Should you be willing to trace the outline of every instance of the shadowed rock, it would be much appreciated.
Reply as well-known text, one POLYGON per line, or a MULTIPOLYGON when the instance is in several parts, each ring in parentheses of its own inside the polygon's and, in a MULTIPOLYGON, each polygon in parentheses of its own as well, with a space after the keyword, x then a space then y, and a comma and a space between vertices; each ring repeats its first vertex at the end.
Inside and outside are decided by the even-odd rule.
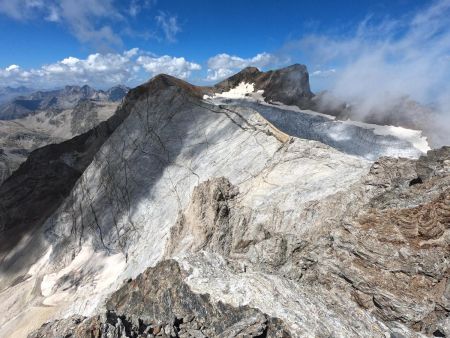
POLYGON ((172 260, 167 260, 160 263, 155 267, 148 269, 134 280, 129 280, 107 300, 107 312, 101 315, 88 318, 77 316, 45 324, 38 330, 29 335, 29 338, 60 337, 108 337, 112 338, 131 337, 152 337, 156 336, 171 337, 292 337, 280 320, 266 315, 257 310, 247 306, 235 307, 219 302, 212 301, 208 295, 193 293, 190 288, 183 280, 186 272, 182 270, 177 262, 172 260))

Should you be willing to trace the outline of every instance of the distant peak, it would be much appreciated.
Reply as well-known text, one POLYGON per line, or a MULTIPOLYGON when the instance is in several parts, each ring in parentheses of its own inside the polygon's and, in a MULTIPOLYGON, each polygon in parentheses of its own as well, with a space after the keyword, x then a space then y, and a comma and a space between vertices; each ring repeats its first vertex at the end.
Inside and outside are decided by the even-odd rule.
POLYGON ((188 94, 198 98, 202 98, 204 93, 204 88, 193 85, 185 81, 172 76, 167 74, 159 74, 150 79, 148 82, 133 89, 128 92, 127 98, 131 100, 137 99, 141 96, 167 89, 170 87, 175 87, 180 89, 184 92, 188 94))
POLYGON ((261 71, 256 67, 248 66, 250 67, 247 67, 243 69, 242 69, 240 73, 261 73, 261 71))
POLYGON ((215 85, 216 89, 222 92, 237 87, 241 82, 254 84, 255 90, 264 90, 263 95, 267 101, 276 101, 291 105, 296 105, 302 108, 307 108, 311 104, 310 99, 315 95, 310 91, 309 76, 306 65, 301 64, 294 64, 287 67, 275 70, 264 72, 255 67, 247 67, 236 74, 221 82, 215 85))

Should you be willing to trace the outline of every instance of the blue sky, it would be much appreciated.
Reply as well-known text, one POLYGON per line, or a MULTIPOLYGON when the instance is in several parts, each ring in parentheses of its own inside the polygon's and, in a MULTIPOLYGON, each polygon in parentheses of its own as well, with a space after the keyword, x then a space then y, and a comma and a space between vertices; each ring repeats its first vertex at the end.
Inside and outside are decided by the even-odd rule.
MULTIPOLYGON (((248 57, 264 51, 268 52, 276 50, 289 40, 312 32, 349 31, 368 15, 385 16, 397 16, 426 4, 426 1, 416 1, 398 0, 377 2, 371 1, 249 1, 235 0, 223 2, 202 0, 192 1, 158 1, 135 1, 142 4, 135 16, 128 13, 133 6, 132 1, 113 1, 111 7, 123 15, 124 19, 111 20, 108 16, 95 19, 97 27, 108 25, 114 27, 114 31, 122 40, 122 44, 109 43, 105 46, 98 46, 95 41, 81 41, 76 36, 67 22, 52 22, 41 15, 43 11, 34 9, 22 17, 15 17, 6 11, 0 17, 0 46, 9 46, 0 55, 0 66, 5 67, 15 63, 28 67, 37 67, 45 63, 51 63, 68 56, 84 57, 93 52, 112 50, 119 51, 136 47, 161 55, 167 54, 203 62, 213 55, 224 53, 248 57), (161 11, 175 18, 180 31, 173 35, 176 41, 168 41, 155 19, 161 11), (132 29, 134 33, 127 34, 126 29, 132 29)), ((25 13, 26 1, 16 1, 18 10, 25 13)), ((15 2, 15 0, 1 0, 0 4, 15 2)), ((103 4, 109 1, 98 1, 103 4)))
POLYGON ((127 1, 99 0, 0 0, 0 86, 13 86, 24 85, 36 88, 57 87, 66 84, 88 84, 98 87, 106 87, 119 83, 133 86, 161 72, 169 73, 195 83, 214 83, 246 66, 253 65, 265 70, 302 62, 309 67, 313 90, 332 89, 339 91, 357 91, 371 83, 367 90, 374 90, 391 75, 394 83, 392 90, 399 92, 404 83, 406 87, 403 94, 415 96, 425 90, 410 83, 433 71, 432 67, 442 65, 436 75, 440 82, 427 80, 425 92, 435 91, 450 74, 448 65, 450 28, 450 0, 426 1, 399 0, 381 1, 236 1, 131 0, 127 1), (353 73, 357 71, 366 75, 363 79, 353 73))

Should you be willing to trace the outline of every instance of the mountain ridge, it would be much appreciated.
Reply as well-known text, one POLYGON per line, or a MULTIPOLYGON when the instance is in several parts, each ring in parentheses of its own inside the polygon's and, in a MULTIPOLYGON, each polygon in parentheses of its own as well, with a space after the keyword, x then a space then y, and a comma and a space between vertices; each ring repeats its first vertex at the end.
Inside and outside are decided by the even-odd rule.
MULTIPOLYGON (((0 186, 1 204, 1 230, 25 227, 11 249, 3 246, 0 302, 10 307, 0 322, 1 334, 28 333, 35 329, 34 337, 81 333, 120 336, 150 332, 178 336, 188 333, 203 336, 239 335, 240 331, 251 336, 288 334, 294 337, 309 335, 358 337, 413 336, 420 333, 444 332, 449 304, 448 283, 445 260, 448 256, 450 148, 432 150, 416 159, 382 157, 372 160, 346 153, 318 141, 301 138, 282 130, 277 136, 276 127, 258 111, 259 107, 244 104, 259 88, 238 93, 245 99, 230 99, 224 90, 195 86, 167 75, 160 75, 131 91, 112 117, 95 128, 69 141, 35 150, 27 161, 0 186), (32 193, 22 189, 27 178, 36 185, 43 184, 54 193, 31 187, 32 193), (180 296, 164 278, 177 280, 187 292, 180 296), (68 177, 61 177, 57 172, 60 165, 68 169, 68 177), (50 323, 38 328, 42 322, 64 317, 69 319, 50 323), (181 312, 180 307, 194 307, 196 313, 181 312), (24 212, 44 212, 42 219, 24 212), (38 323, 28 321, 29 316, 44 318, 38 323), (16 301, 32 293, 27 304, 16 301), (140 299, 127 298, 134 291, 140 299), (151 288, 155 283, 161 286, 158 291, 151 288), (221 318, 224 325, 212 325, 221 318), (47 206, 37 206, 40 201, 48 202, 47 206), (202 309, 218 309, 205 314, 202 309), (389 223, 394 214, 397 222, 389 223), (50 171, 49 177, 38 177, 50 171)), ((15 242, 2 231, 0 235, 3 241, 15 242)))

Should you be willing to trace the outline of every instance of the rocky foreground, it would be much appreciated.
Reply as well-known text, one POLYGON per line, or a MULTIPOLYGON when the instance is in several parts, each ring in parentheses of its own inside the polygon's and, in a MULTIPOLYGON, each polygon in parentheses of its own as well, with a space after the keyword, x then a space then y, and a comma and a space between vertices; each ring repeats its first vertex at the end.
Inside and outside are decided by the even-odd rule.
MULTIPOLYGON (((290 92, 301 100, 284 103, 302 105, 310 97, 306 68, 296 66, 264 74, 251 69, 212 88, 197 87, 163 74, 132 90, 112 118, 72 140, 39 149, 0 187, 1 270, 0 303, 5 312, 0 321, 0 335, 42 337, 388 337, 450 336, 450 147, 433 150, 416 158, 381 157, 375 160, 313 140, 290 135, 285 124, 272 125, 266 112, 258 113, 258 104, 241 104, 236 100, 216 102, 206 98, 232 90, 244 77, 269 103, 278 86, 294 86, 290 92)), ((376 139, 376 144, 384 142, 413 155, 421 151, 412 145, 390 137, 376 139)), ((356 143, 367 144, 367 127, 353 135, 356 143)))

